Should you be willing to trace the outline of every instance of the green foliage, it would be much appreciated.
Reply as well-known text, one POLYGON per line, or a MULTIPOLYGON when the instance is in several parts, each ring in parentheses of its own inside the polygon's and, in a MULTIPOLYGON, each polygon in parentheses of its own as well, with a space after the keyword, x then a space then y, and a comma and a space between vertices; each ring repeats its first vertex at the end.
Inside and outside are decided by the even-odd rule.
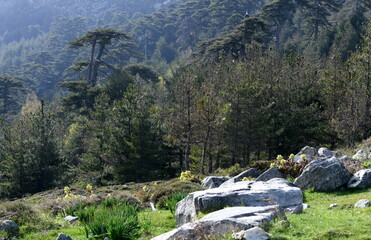
POLYGON ((310 207, 301 214, 291 214, 287 215, 287 221, 275 221, 268 232, 274 236, 274 239, 361 239, 368 239, 370 232, 368 226, 364 224, 365 218, 369 218, 371 209, 369 208, 360 209, 351 207, 360 199, 369 199, 371 192, 368 190, 344 191, 329 193, 320 193, 309 190, 304 191, 305 197, 305 201, 310 207), (337 203, 339 207, 335 208, 329 209, 329 204, 337 203), (356 224, 351 225, 347 224, 350 221, 356 224))
POLYGON ((287 177, 295 179, 297 177, 301 174, 304 168, 308 163, 305 159, 306 158, 301 158, 304 160, 300 162, 294 162, 293 159, 291 159, 285 160, 282 155, 278 155, 277 158, 277 160, 273 163, 272 163, 271 167, 273 167, 273 166, 277 168, 287 177))
POLYGON ((166 207, 166 209, 170 210, 170 211, 175 217, 175 210, 176 204, 187 196, 188 194, 184 192, 176 192, 169 197, 165 198, 164 203, 166 207))
POLYGON ((137 213, 137 208, 124 202, 123 202, 107 200, 98 206, 91 206, 88 208, 80 210, 78 213, 79 218, 82 217, 85 230, 86 237, 90 237, 96 239, 103 239, 106 237, 113 240, 123 240, 137 239, 140 234, 139 230, 140 228, 139 221, 137 213))
POLYGON ((180 178, 179 176, 180 181, 192 181, 196 178, 194 177, 196 176, 192 175, 191 171, 183 171, 185 172, 181 172, 180 178))

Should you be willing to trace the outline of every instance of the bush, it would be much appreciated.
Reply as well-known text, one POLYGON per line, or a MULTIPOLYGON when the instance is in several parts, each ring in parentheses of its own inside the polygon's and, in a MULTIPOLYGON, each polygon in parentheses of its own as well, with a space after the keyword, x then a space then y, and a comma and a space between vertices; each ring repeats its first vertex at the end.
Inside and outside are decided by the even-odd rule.
POLYGON ((306 161, 304 157, 302 157, 303 161, 299 162, 295 162, 294 163, 293 158, 286 160, 280 155, 278 155, 276 161, 272 163, 272 166, 274 166, 278 168, 284 175, 287 179, 287 177, 292 178, 297 178, 302 172, 304 168, 308 163, 308 161, 306 161))
POLYGON ((175 210, 176 204, 187 196, 188 194, 184 192, 178 192, 173 194, 169 197, 165 198, 164 202, 166 209, 170 210, 170 211, 174 216, 175 214, 175 210))
POLYGON ((195 178, 190 171, 184 171, 186 172, 181 172, 180 178, 179 176, 180 181, 193 181, 195 178))
POLYGON ((196 191, 205 190, 205 188, 198 184, 191 182, 185 181, 187 182, 180 181, 179 179, 175 179, 170 181, 164 182, 155 186, 154 185, 153 193, 150 200, 156 204, 159 208, 165 208, 165 199, 178 192, 190 193, 196 191))
POLYGON ((137 213, 137 208, 131 205, 124 202, 120 202, 120 204, 116 205, 114 204, 119 202, 112 201, 108 201, 96 208, 92 207, 85 210, 89 212, 84 214, 88 216, 87 221, 83 223, 85 228, 85 233, 87 238, 91 237, 95 239, 103 239, 107 237, 112 240, 127 240, 136 239, 140 234, 140 228, 139 221, 137 213))
POLYGON ((19 225, 23 225, 27 223, 37 223, 39 220, 39 215, 28 205, 20 201, 15 201, 13 202, 8 202, 0 205, 0 219, 8 219, 12 220, 18 224, 19 225))

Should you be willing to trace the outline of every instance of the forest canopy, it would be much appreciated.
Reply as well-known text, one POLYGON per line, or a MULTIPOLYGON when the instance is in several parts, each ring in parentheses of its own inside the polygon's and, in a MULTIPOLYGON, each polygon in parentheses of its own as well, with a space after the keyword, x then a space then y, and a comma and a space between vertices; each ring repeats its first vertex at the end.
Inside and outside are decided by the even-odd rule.
POLYGON ((286 156, 296 152, 305 145, 330 147, 351 146, 371 136, 371 7, 368 0, 320 0, 315 2, 304 0, 211 0, 137 1, 125 0, 89 1, 90 9, 85 8, 86 1, 61 1, 37 0, 33 1, 17 0, 6 3, 0 12, 0 17, 5 19, 0 25, 0 165, 0 197, 13 197, 48 189, 82 179, 96 185, 105 185, 173 177, 183 170, 204 174, 235 165, 245 166, 261 160, 272 160, 279 154, 286 156), (25 17, 15 22, 15 11, 25 17))

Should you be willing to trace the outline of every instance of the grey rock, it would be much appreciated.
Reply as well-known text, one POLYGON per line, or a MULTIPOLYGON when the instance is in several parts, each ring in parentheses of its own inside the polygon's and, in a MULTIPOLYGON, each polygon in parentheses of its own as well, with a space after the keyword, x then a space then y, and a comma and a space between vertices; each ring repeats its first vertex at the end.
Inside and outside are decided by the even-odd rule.
POLYGON ((339 160, 339 161, 343 163, 348 161, 352 161, 353 159, 347 155, 342 156, 339 160))
POLYGON ((292 161, 297 162, 303 162, 304 160, 302 156, 303 155, 305 155, 305 161, 309 161, 308 162, 315 160, 316 158, 311 155, 305 154, 298 154, 294 156, 294 160, 292 161))
POLYGON ((302 189, 312 188, 316 191, 330 191, 338 189, 343 186, 347 184, 351 177, 351 175, 349 172, 339 160, 334 157, 332 158, 326 158, 313 161, 308 164, 303 170, 302 174, 295 180, 294 184, 298 186, 302 189))
POLYGON ((318 154, 321 157, 330 158, 334 156, 334 153, 330 150, 328 148, 322 147, 320 149, 319 147, 318 154))
POLYGON ((241 180, 246 177, 247 178, 257 178, 261 173, 258 169, 254 168, 251 168, 249 169, 245 171, 244 171, 233 178, 236 178, 241 180))
POLYGON ((222 187, 226 187, 230 186, 230 185, 243 180, 243 178, 247 177, 248 178, 256 178, 261 174, 260 171, 254 168, 251 168, 241 173, 236 176, 231 178, 219 186, 222 187))
POLYGON ((67 234, 60 233, 57 238, 56 240, 73 240, 70 236, 66 235, 67 234))
POLYGON ((284 176, 278 168, 274 167, 272 167, 260 175, 256 180, 257 181, 267 181, 274 178, 285 178, 284 176))
POLYGON ((241 239, 258 240, 266 240, 272 238, 272 235, 271 235, 267 233, 262 229, 258 227, 253 227, 253 228, 246 230, 241 231, 237 233, 232 234, 232 237, 235 239, 241 239))
POLYGON ((284 209, 284 211, 292 214, 299 214, 303 212, 304 208, 303 204, 300 204, 300 205, 289 207, 284 209))
POLYGON ((204 236, 223 237, 227 234, 233 231, 240 231, 252 228, 256 226, 260 226, 264 223, 269 222, 281 215, 280 207, 276 206, 267 206, 263 207, 232 207, 223 209, 209 214, 195 222, 185 224, 178 228, 151 239, 153 240, 169 240, 192 239, 200 240, 205 239, 204 236))
POLYGON ((358 201, 357 202, 354 206, 356 208, 365 208, 370 206, 370 201, 367 199, 362 199, 358 201))
POLYGON ((318 150, 316 148, 308 146, 305 146, 305 147, 301 149, 297 155, 305 154, 311 156, 315 157, 318 156, 318 150))
POLYGON ((371 147, 363 149, 362 149, 357 152, 352 158, 354 159, 361 160, 371 160, 371 147))
POLYGON ((201 181, 201 185, 209 189, 219 187, 221 184, 230 179, 229 177, 224 177, 210 176, 205 178, 201 181))
POLYGON ((365 170, 361 170, 355 173, 351 179, 349 181, 347 186, 349 187, 347 188, 357 188, 361 189, 370 188, 371 186, 371 169, 363 169, 365 170))
POLYGON ((69 222, 69 223, 73 223, 77 221, 78 219, 78 217, 72 216, 67 216, 63 219, 65 220, 69 222))
POLYGON ((336 203, 332 204, 330 204, 329 208, 331 209, 337 207, 339 205, 336 203))
POLYGON ((302 204, 302 193, 300 189, 285 179, 274 178, 266 182, 262 181, 256 182, 241 181, 233 184, 227 188, 220 187, 191 193, 176 205, 176 215, 177 225, 180 226, 184 224, 195 220, 198 212, 211 212, 225 207, 242 206, 259 206, 278 205, 283 208, 302 204))
POLYGON ((0 221, 0 230, 4 230, 7 234, 13 236, 11 235, 16 235, 19 231, 19 227, 14 221, 10 220, 3 220, 5 221, 0 221))

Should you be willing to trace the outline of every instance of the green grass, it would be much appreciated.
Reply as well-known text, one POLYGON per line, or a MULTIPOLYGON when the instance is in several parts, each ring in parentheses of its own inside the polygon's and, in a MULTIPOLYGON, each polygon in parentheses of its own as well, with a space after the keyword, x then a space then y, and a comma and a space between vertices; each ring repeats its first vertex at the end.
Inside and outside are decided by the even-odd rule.
POLYGON ((305 210, 302 214, 287 214, 287 221, 277 221, 270 226, 269 233, 277 239, 305 239, 312 240, 343 239, 366 240, 371 240, 371 207, 363 209, 354 208, 352 207, 359 199, 367 199, 371 200, 371 188, 370 190, 346 191, 330 193, 318 193, 310 191, 305 191, 305 197, 306 203, 310 205, 310 208, 305 210), (329 204, 337 203, 338 207, 329 209, 329 204))
POLYGON ((147 240, 172 230, 176 227, 176 223, 175 219, 173 215, 170 211, 166 210, 161 210, 155 211, 147 210, 139 213, 139 219, 142 225, 143 232, 140 238, 138 239, 143 240, 147 240))

